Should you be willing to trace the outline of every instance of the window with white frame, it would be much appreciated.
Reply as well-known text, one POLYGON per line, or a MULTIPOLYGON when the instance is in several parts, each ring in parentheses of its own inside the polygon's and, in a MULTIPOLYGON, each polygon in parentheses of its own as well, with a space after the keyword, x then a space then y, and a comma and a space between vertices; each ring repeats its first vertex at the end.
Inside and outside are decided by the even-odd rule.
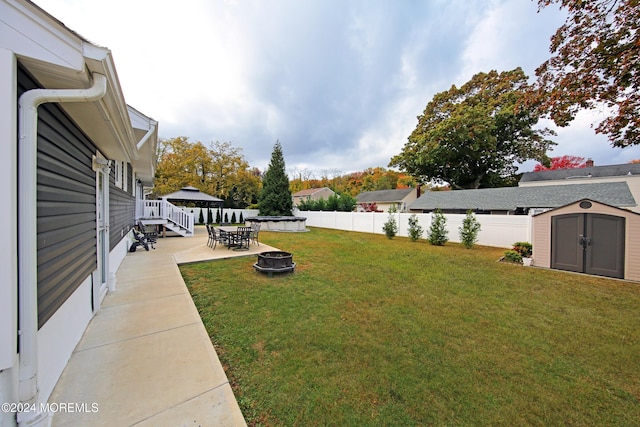
POLYGON ((121 188, 122 188, 122 172, 123 166, 121 161, 120 161, 115 160, 114 163, 115 184, 116 187, 121 188))
POLYGON ((114 161, 115 186, 125 191, 128 191, 128 166, 126 162, 122 161, 114 161))
POLYGON ((123 162, 122 171, 122 188, 126 193, 128 190, 128 164, 125 162, 123 162))

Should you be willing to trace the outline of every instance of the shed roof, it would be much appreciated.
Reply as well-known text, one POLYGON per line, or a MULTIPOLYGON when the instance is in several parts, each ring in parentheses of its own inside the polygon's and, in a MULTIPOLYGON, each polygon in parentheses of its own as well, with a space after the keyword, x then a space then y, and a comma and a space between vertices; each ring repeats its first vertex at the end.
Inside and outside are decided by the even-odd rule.
POLYGON ((612 182, 608 183, 515 187, 430 192, 426 193, 408 207, 414 210, 457 209, 504 210, 511 211, 517 208, 553 208, 563 206, 582 199, 589 199, 614 206, 621 207, 635 207, 636 203, 626 182, 612 182))
POLYGON ((406 196, 416 190, 412 188, 408 188, 406 189, 382 190, 363 192, 356 197, 356 201, 359 203, 370 203, 374 202, 383 203, 388 203, 399 202, 403 200, 406 196))
POLYGON ((563 169, 534 172, 525 172, 519 182, 545 181, 584 178, 595 178, 612 177, 634 175, 640 175, 640 164, 634 164, 629 163, 625 164, 587 167, 583 168, 563 169))
POLYGON ((162 199, 173 200, 177 200, 199 202, 217 202, 221 203, 224 201, 222 199, 212 196, 202 192, 198 189, 191 186, 187 186, 176 192, 165 195, 160 197, 162 199))

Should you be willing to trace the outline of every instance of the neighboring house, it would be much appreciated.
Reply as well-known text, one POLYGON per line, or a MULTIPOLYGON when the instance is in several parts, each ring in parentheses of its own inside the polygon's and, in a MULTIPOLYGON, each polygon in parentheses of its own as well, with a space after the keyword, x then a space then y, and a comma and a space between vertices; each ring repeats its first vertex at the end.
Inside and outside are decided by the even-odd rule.
POLYGON ((312 200, 316 201, 321 199, 328 200, 330 196, 334 195, 336 193, 334 191, 326 187, 321 188, 316 188, 301 190, 297 192, 292 195, 293 203, 294 207, 299 205, 301 201, 305 201, 312 200))
POLYGON ((363 192, 356 197, 357 207, 357 211, 363 211, 362 203, 370 205, 375 203, 378 209, 384 212, 388 212, 391 207, 395 206, 398 212, 406 212, 408 208, 420 195, 420 187, 416 188, 412 188, 389 190, 382 190, 363 192))
POLYGON ((595 184, 557 185, 522 187, 514 187, 479 189, 427 192, 408 207, 411 212, 430 212, 439 209, 444 213, 464 214, 468 209, 480 214, 498 214, 507 215, 536 213, 566 205, 581 199, 590 199, 616 207, 629 209, 636 208, 637 204, 626 182, 609 182, 595 184))
MULTIPOLYGON (((626 182, 631 193, 636 201, 640 199, 640 164, 625 164, 602 166, 593 166, 593 161, 588 161, 586 168, 565 169, 524 173, 519 183, 519 187, 525 187, 596 183, 626 182)), ((640 205, 630 209, 640 213, 640 205)))
MULTIPOLYGON (((134 225, 143 196, 143 187, 153 185, 157 140, 157 122, 125 104, 111 52, 107 49, 90 43, 28 0, 0 0, 0 141, 3 151, 0 164, 2 206, 0 214, 5 230, 0 240, 3 249, 0 258, 0 402, 45 403, 90 320, 99 309, 103 298, 114 283, 115 272, 128 250, 127 235, 134 225)), ((18 415, 18 423, 28 425, 38 423, 38 414, 25 412, 18 415)), ((14 425, 16 415, 3 410, 0 414, 0 425, 14 425)))

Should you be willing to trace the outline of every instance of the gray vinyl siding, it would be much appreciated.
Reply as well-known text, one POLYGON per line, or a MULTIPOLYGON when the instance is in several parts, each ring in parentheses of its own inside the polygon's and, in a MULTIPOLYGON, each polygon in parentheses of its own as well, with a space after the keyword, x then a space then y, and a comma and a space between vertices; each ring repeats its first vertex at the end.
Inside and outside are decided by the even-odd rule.
POLYGON ((110 175, 109 202, 110 232, 110 251, 116 246, 134 225, 135 217, 135 200, 132 179, 133 171, 131 165, 127 163, 127 192, 115 186, 115 176, 113 167, 110 175))
MULTIPOLYGON (((37 251, 38 297, 38 323, 40 328, 47 321, 89 275, 97 269, 96 214, 96 176, 92 168, 92 157, 96 151, 95 146, 56 103, 48 103, 39 107, 37 153, 37 251)), ((18 95, 29 89, 41 87, 20 67, 18 77, 18 95)))

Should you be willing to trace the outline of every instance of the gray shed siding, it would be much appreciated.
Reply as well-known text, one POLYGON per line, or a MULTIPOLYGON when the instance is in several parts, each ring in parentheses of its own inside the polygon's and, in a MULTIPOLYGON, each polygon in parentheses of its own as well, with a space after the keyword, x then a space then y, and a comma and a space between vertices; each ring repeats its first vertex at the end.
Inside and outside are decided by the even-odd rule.
MULTIPOLYGON (((38 292, 38 326, 42 327, 46 322, 78 287, 97 267, 96 232, 96 176, 92 168, 92 156, 97 152, 94 145, 57 104, 49 103, 39 106, 37 153, 37 258, 38 292)), ((18 78, 18 96, 29 89, 41 87, 25 70, 19 67, 18 78)))

